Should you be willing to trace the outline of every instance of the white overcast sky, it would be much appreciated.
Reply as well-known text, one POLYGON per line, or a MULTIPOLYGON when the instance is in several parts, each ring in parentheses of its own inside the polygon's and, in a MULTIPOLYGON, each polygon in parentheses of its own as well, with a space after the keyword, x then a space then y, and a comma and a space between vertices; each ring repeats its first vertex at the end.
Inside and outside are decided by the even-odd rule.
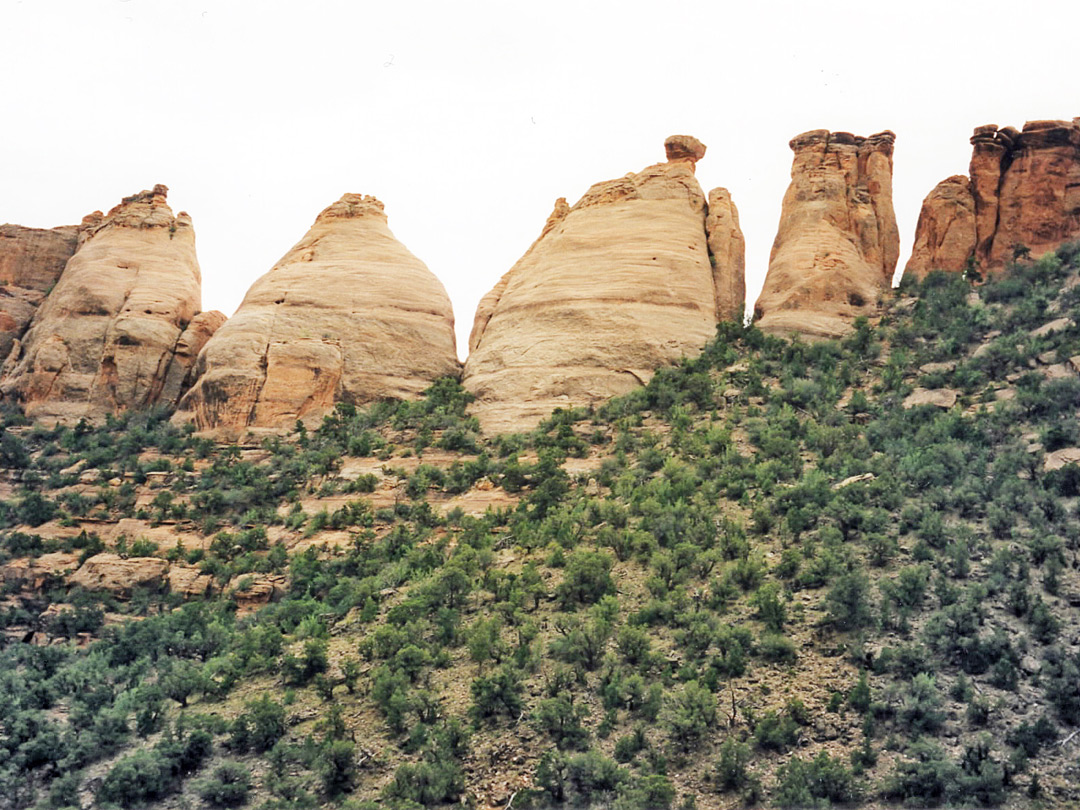
POLYGON ((746 239, 750 303, 761 287, 790 169, 789 138, 805 130, 896 131, 894 198, 902 239, 900 269, 907 258, 921 200, 938 181, 967 170, 971 129, 983 123, 1020 126, 1027 119, 1080 117, 1080 2, 923 0, 892 2, 572 2, 260 0, 0 0, 0 221, 40 227, 72 223, 156 182, 170 186, 170 204, 193 215, 203 276, 204 308, 233 313, 249 286, 301 238, 320 210, 346 192, 373 194, 385 203, 391 229, 445 284, 453 301, 462 355, 477 301, 532 243, 559 195, 573 203, 592 183, 621 176, 663 159, 662 140, 671 133, 694 134, 709 147, 696 172, 704 188, 728 186, 739 208, 746 239))

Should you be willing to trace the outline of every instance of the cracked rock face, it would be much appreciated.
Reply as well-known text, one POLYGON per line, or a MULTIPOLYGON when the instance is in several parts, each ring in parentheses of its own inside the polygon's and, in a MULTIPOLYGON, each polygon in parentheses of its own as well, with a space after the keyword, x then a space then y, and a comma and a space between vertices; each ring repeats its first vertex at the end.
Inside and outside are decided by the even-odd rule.
POLYGON ((69 260, 55 287, 37 311, 27 332, 8 357, 2 386, 6 396, 14 396, 30 418, 49 421, 101 420, 106 414, 158 404, 178 340, 201 307, 201 281, 190 217, 184 211, 175 217, 166 202, 167 188, 161 185, 127 198, 104 216, 95 213, 84 219, 77 252, 69 260))
POLYGON ((5 224, 0 226, 0 359, 7 357, 16 341, 21 339, 35 312, 59 278, 67 262, 77 249, 79 230, 75 225, 50 229, 37 229, 5 224))
POLYGON ((1001 273, 1019 248, 1026 248, 1034 259, 1080 236, 1080 118, 1069 121, 1050 120, 1026 122, 1022 131, 994 125, 977 126, 971 139, 973 149, 968 177, 953 177, 938 185, 926 199, 917 225, 913 253, 904 274, 920 280, 932 271, 963 272, 969 265, 985 274, 1001 273))
POLYGON ((892 203, 893 133, 887 131, 863 138, 846 133, 815 130, 796 137, 790 143, 794 156, 790 184, 783 201, 781 218, 763 288, 755 307, 755 324, 765 332, 814 338, 833 338, 849 332, 856 317, 874 313, 879 294, 890 286, 899 251, 899 237, 892 203))
POLYGON ((725 189, 715 190, 708 199, 716 204, 715 217, 694 174, 694 165, 706 148, 691 136, 672 136, 665 144, 668 161, 616 180, 594 184, 573 207, 559 199, 538 240, 478 304, 463 383, 477 398, 472 410, 488 432, 530 429, 556 407, 586 406, 629 391, 647 381, 656 368, 697 353, 714 334, 719 314, 728 317, 744 303, 732 301, 743 287, 743 244, 736 211, 725 189))
POLYGON ((317 421, 338 402, 361 404, 384 398, 413 399, 440 377, 459 375, 451 303, 441 283, 389 230, 382 203, 370 196, 347 194, 320 214, 311 229, 272 269, 252 286, 235 315, 222 325, 205 344, 195 364, 196 383, 182 400, 177 419, 194 421, 200 429, 233 428, 290 428, 298 419, 317 421))

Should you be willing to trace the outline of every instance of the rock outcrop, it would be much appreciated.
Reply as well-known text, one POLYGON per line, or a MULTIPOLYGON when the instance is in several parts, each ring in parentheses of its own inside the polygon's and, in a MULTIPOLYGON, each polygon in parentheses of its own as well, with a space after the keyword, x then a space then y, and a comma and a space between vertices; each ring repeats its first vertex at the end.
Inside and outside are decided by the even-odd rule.
POLYGON ((792 180, 784 198, 780 222, 763 288, 755 307, 755 322, 762 330, 777 334, 795 334, 811 338, 837 337, 849 331, 856 316, 874 313, 879 294, 890 286, 899 251, 899 239, 892 202, 892 157, 895 135, 887 131, 864 138, 847 133, 816 130, 799 135, 789 143, 795 154, 791 174, 792 180))
POLYGON ((477 397, 472 409, 488 432, 529 429, 556 407, 585 406, 625 392, 647 381, 656 368, 698 352, 713 335, 719 312, 728 318, 741 308, 743 242, 735 209, 725 189, 712 191, 713 212, 694 174, 695 162, 705 153, 705 146, 690 136, 672 136, 665 144, 668 161, 618 179, 596 184, 572 207, 560 198, 536 242, 480 302, 472 331, 463 384, 477 397))
POLYGON ((196 361, 196 383, 182 400, 177 419, 194 420, 200 429, 262 427, 289 428, 299 419, 320 419, 337 401, 360 404, 384 398, 414 399, 438 377, 459 375, 451 303, 442 285, 421 261, 408 251, 390 232, 381 202, 370 196, 347 194, 320 213, 311 229, 272 269, 252 286, 237 312, 206 343, 196 361))
POLYGON ((193 318, 177 341, 172 359, 163 384, 160 401, 174 407, 178 404, 181 397, 195 383, 195 368, 198 356, 206 344, 227 319, 223 313, 213 310, 200 313, 193 318))
POLYGON ((976 205, 969 180, 966 176, 953 176, 938 184, 924 200, 921 208, 912 255, 904 272, 921 278, 933 269, 957 273, 965 271, 977 239, 976 205))
POLYGON ((16 340, 21 339, 37 309, 58 280, 66 264, 78 247, 79 227, 69 226, 47 229, 36 229, 6 224, 0 226, 0 360, 8 356, 16 340))
POLYGON ((165 586, 169 564, 166 560, 155 557, 135 557, 125 558, 113 553, 101 553, 88 558, 79 569, 68 578, 69 585, 81 587, 87 590, 96 591, 103 590, 122 595, 130 595, 135 588, 159 589, 165 586))
POLYGON ((48 420, 102 419, 106 414, 158 404, 178 340, 200 309, 201 281, 190 217, 184 211, 175 217, 166 202, 167 188, 161 185, 127 198, 104 217, 98 214, 85 218, 77 252, 70 258, 57 284, 36 313, 21 343, 15 345, 5 365, 4 394, 16 397, 29 417, 48 420))
POLYGON ((973 150, 968 177, 953 177, 936 187, 926 199, 918 222, 913 253, 905 269, 905 277, 920 279, 933 270, 961 272, 971 266, 984 274, 999 274, 1022 248, 1034 259, 1080 236, 1080 117, 1071 121, 1035 121, 1026 123, 1022 131, 990 125, 977 127, 971 139, 973 150))

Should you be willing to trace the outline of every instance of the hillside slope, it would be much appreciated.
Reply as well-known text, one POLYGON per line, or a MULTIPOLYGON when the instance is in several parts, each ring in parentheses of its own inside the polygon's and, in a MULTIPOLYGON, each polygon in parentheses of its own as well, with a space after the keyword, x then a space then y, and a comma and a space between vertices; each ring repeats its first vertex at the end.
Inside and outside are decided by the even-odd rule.
POLYGON ((429 807, 458 802, 477 807, 615 806, 621 808, 853 805, 1073 806, 1080 801, 1080 633, 1080 521, 1080 246, 1073 243, 986 286, 938 273, 897 292, 878 323, 862 320, 843 342, 795 343, 725 323, 697 359, 657 373, 649 385, 591 412, 558 412, 531 434, 485 438, 465 412, 469 397, 456 382, 440 380, 420 402, 339 407, 320 427, 252 445, 217 445, 150 413, 111 420, 105 427, 28 427, 11 414, 0 437, 4 643, 0 655, 0 807, 429 807))

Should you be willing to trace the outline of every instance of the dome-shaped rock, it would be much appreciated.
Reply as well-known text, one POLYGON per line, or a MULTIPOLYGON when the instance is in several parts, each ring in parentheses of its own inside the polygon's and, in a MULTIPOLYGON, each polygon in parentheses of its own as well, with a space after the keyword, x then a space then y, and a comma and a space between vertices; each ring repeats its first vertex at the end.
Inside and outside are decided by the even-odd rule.
POLYGON ((182 400, 178 419, 193 419, 200 428, 290 427, 299 419, 318 419, 339 402, 364 403, 383 398, 414 399, 437 378, 458 373, 451 303, 441 283, 389 230, 382 203, 370 196, 347 194, 323 211, 303 239, 250 288, 236 314, 217 330, 203 348, 196 363, 196 383, 182 400))
POLYGON ((626 392, 648 380, 656 368, 697 353, 714 334, 718 315, 718 287, 725 289, 723 315, 729 318, 736 307, 729 301, 742 282, 727 279, 727 274, 743 274, 743 245, 736 212, 725 190, 712 192, 718 206, 715 245, 724 253, 711 262, 707 199, 694 175, 694 164, 706 148, 690 136, 672 136, 665 145, 669 160, 616 180, 595 184, 572 208, 560 198, 537 241, 478 305, 463 384, 477 397, 473 411, 487 431, 528 429, 557 407, 587 405, 626 392))
POLYGON ((175 217, 166 202, 167 188, 161 185, 127 198, 105 216, 93 215, 85 219, 78 250, 67 263, 58 283, 38 310, 22 342, 7 360, 3 390, 15 395, 29 417, 47 420, 99 419, 110 413, 157 404, 178 338, 201 307, 201 281, 190 217, 184 211, 175 217))

